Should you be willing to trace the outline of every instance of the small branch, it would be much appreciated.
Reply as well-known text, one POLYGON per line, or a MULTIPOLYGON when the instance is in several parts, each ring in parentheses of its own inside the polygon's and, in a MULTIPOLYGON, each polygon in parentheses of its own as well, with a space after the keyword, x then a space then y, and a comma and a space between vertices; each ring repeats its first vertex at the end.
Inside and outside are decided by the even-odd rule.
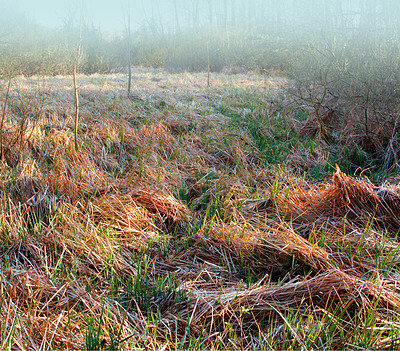
POLYGON ((74 91, 75 103, 75 111, 74 130, 74 138, 75 150, 79 152, 78 134, 79 114, 80 109, 79 108, 79 97, 77 84, 76 75, 76 65, 74 65, 73 74, 74 91))
POLYGON ((129 60, 128 69, 128 88, 127 97, 130 98, 131 96, 131 87, 132 75, 131 66, 130 53, 129 55, 128 62, 129 60))
POLYGON ((10 73, 8 83, 7 89, 4 102, 2 108, 2 112, 0 126, 0 158, 3 162, 4 159, 3 144, 3 136, 4 122, 6 113, 7 103, 9 95, 10 88, 12 79, 12 73, 10 73))
POLYGON ((131 96, 131 84, 132 78, 131 59, 131 23, 130 8, 130 4, 128 0, 128 21, 126 30, 127 32, 127 37, 128 65, 128 81, 127 94, 128 100, 131 96))
POLYGON ((79 38, 79 41, 77 49, 77 54, 76 61, 73 68, 73 80, 74 88, 75 110, 74 132, 74 141, 75 149, 78 153, 79 149, 78 136, 79 114, 80 110, 79 105, 79 95, 76 77, 80 59, 81 52, 82 32, 82 18, 81 18, 79 38))
POLYGON ((209 48, 209 44, 207 41, 207 53, 208 65, 207 69, 208 67, 207 83, 207 87, 210 87, 210 57, 209 48))

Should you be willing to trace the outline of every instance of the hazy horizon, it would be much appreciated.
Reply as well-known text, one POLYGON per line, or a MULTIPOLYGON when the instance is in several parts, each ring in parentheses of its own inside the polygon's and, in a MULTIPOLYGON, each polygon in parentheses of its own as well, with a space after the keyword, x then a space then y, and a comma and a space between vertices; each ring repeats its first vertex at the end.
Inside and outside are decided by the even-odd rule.
POLYGON ((309 27, 315 29, 329 27, 355 27, 362 23, 366 29, 369 26, 386 26, 388 22, 393 23, 399 23, 400 4, 393 0, 362 2, 354 0, 337 0, 335 4, 327 2, 309 1, 301 3, 290 0, 283 0, 278 3, 272 0, 251 0, 245 1, 231 0, 115 0, 111 2, 104 0, 59 0, 55 1, 47 0, 0 0, 0 6, 4 16, 24 16, 30 21, 47 28, 59 28, 68 23, 77 26, 82 17, 87 24, 92 25, 104 32, 113 32, 117 34, 125 30, 127 24, 129 8, 132 29, 134 30, 145 24, 151 27, 158 27, 161 31, 170 30, 177 30, 211 24, 220 26, 224 31, 228 23, 240 28, 249 28, 250 22, 256 30, 264 30, 277 25, 281 31, 290 30, 289 26, 295 25, 300 28, 309 27))

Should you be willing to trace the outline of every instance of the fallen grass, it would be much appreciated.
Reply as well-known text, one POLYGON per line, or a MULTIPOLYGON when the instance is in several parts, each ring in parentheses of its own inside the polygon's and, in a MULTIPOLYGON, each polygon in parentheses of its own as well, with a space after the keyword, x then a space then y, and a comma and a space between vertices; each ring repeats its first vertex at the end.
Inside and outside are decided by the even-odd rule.
POLYGON ((266 80, 255 75, 213 76, 213 87, 208 87, 206 74, 173 74, 137 69, 134 73, 131 99, 126 98, 124 76, 80 76, 81 121, 78 133, 80 152, 74 149, 73 93, 69 77, 14 79, 8 92, 7 81, 2 84, 8 98, 5 103, 0 188, 0 337, 2 349, 109 349, 198 350, 255 349, 329 349, 348 348, 389 349, 398 348, 400 317, 398 214, 400 193, 397 186, 377 186, 367 179, 344 174, 338 167, 334 174, 324 173, 324 181, 309 181, 317 165, 326 168, 329 148, 323 140, 298 138, 296 118, 275 107, 281 80, 266 80))

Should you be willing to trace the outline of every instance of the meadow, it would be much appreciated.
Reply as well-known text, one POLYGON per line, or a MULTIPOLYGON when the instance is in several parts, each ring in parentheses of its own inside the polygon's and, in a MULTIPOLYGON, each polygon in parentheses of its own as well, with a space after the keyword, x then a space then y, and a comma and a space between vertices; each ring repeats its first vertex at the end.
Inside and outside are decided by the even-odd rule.
MULTIPOLYGON (((340 136, 323 113, 322 105, 298 105, 288 92, 295 86, 289 78, 246 71, 239 74, 213 73, 208 87, 206 73, 169 73, 163 70, 137 67, 132 70, 132 93, 128 99, 126 74, 77 75, 80 109, 77 144, 74 138, 74 90, 71 76, 19 76, 2 80, 0 208, 0 330, 1 350, 265 350, 398 349, 400 339, 399 232, 400 191, 397 185, 395 150, 390 160, 364 146, 365 139, 340 126, 340 136)), ((396 145, 395 133, 385 146, 396 145)))

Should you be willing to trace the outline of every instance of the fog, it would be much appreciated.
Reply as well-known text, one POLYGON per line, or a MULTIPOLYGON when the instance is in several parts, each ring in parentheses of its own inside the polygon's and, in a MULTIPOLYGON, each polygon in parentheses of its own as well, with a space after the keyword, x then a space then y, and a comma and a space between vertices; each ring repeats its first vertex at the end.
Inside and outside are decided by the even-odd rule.
POLYGON ((138 28, 144 25, 157 26, 163 30, 178 30, 207 24, 223 26, 230 24, 241 26, 257 25, 258 29, 276 26, 280 26, 280 30, 289 29, 294 25, 312 28, 345 28, 362 26, 366 28, 393 25, 398 22, 399 16, 400 3, 395 0, 349 0, 323 1, 307 0, 303 1, 289 0, 276 1, 272 0, 122 0, 59 0, 55 1, 47 0, 9 0, 0 2, 3 12, 23 14, 26 18, 44 27, 57 28, 72 20, 76 24, 82 18, 102 31, 118 33, 124 30, 129 11, 133 28, 138 28))
POLYGON ((72 20, 75 24, 79 23, 81 16, 87 22, 92 24, 103 31, 114 32, 123 31, 127 10, 130 6, 136 10, 131 12, 135 21, 142 22, 145 18, 145 10, 140 2, 136 1, 116 0, 111 1, 99 0, 87 0, 81 1, 75 0, 59 0, 55 1, 45 0, 37 0, 33 1, 27 0, 10 1, 10 5, 15 10, 25 14, 25 16, 41 26, 52 28, 57 28, 62 26, 72 20))
MULTIPOLYGON (((334 43, 339 48, 380 46, 386 42, 385 56, 397 46, 400 23, 400 2, 396 0, 303 0, 115 0, 111 1, 101 0, 0 0, 0 59, 7 63, 13 62, 15 71, 26 74, 63 74, 70 71, 70 60, 75 55, 78 42, 82 42, 83 59, 80 68, 84 73, 105 72, 128 66, 128 59, 131 64, 179 70, 206 70, 209 62, 211 71, 218 71, 227 66, 240 66, 246 69, 277 70, 287 72, 302 55, 302 51, 317 44, 334 43)), ((381 55, 378 49, 374 51, 376 56, 381 55)))

